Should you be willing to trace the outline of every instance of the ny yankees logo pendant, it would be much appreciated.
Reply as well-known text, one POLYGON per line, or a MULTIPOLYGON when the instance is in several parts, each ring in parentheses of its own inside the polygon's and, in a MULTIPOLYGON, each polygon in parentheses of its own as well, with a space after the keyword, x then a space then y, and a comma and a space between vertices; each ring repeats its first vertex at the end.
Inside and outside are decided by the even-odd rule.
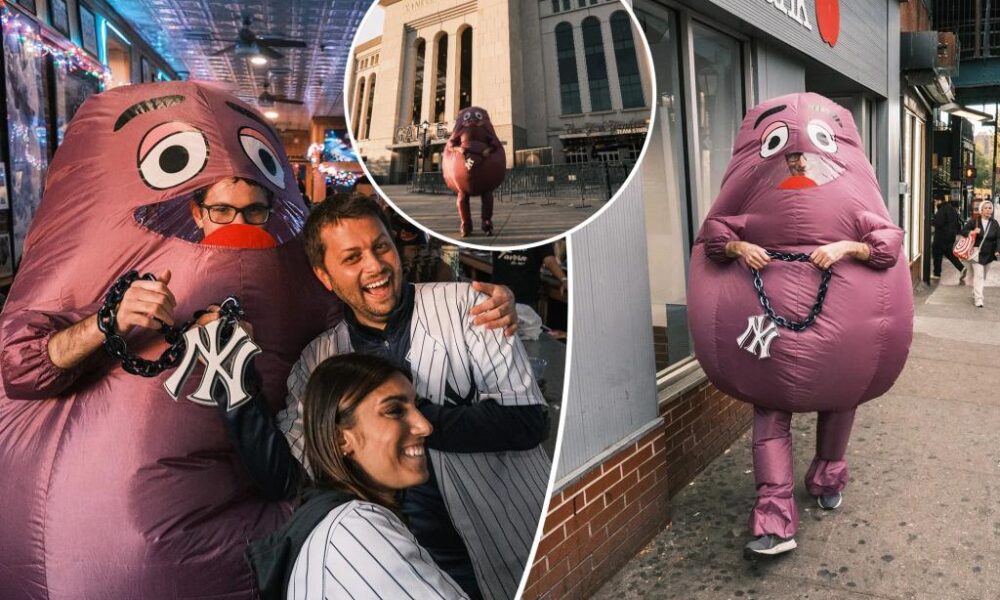
POLYGON ((769 348, 774 339, 779 337, 777 325, 768 319, 767 315, 749 316, 747 328, 737 339, 738 346, 757 356, 760 361, 770 357, 769 348))
POLYGON ((196 327, 188 330, 183 336, 186 343, 184 357, 177 369, 163 384, 166 390, 176 402, 181 388, 195 367, 196 359, 205 365, 205 370, 198 388, 187 396, 190 401, 211 407, 216 405, 211 395, 212 386, 218 381, 225 386, 228 395, 227 412, 235 409, 250 399, 243 385, 244 374, 249 365, 249 359, 262 351, 239 324, 223 318, 214 321, 203 327, 196 327), (221 339, 221 326, 232 322, 232 332, 224 346, 221 339))

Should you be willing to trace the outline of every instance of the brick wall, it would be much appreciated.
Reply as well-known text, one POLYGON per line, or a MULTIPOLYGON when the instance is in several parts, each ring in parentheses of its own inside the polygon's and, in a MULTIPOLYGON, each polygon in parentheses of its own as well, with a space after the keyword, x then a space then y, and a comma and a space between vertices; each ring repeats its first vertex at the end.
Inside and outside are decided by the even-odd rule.
POLYGON ((749 425, 753 413, 750 405, 729 398, 708 383, 704 382, 660 406, 662 424, 555 494, 551 500, 541 539, 523 596, 524 600, 582 599, 592 594, 611 577, 669 522, 669 499, 733 442, 749 425))
POLYGON ((753 412, 752 405, 730 398, 706 381, 696 388, 671 401, 660 404, 660 414, 664 419, 666 442, 666 468, 668 475, 668 492, 671 497, 686 485, 740 436, 751 423, 753 412))

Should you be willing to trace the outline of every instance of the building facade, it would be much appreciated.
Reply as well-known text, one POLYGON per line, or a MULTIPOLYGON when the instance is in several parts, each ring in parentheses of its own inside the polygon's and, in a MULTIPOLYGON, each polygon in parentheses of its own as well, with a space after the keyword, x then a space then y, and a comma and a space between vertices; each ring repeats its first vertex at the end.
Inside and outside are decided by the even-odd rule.
POLYGON ((505 143, 508 166, 637 160, 648 128, 653 87, 641 37, 620 0, 382 0, 384 34, 355 47, 348 86, 349 118, 359 153, 374 176, 383 181, 408 181, 414 172, 439 170, 442 148, 461 109, 474 105, 487 109, 499 138, 505 143))

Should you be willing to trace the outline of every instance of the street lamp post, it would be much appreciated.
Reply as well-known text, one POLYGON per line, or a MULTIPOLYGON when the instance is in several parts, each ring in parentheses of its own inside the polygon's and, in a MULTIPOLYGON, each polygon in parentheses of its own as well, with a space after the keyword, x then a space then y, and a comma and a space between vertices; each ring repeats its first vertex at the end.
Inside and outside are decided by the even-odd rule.
POLYGON ((421 139, 420 144, 415 153, 414 180, 416 184, 415 187, 420 186, 420 175, 422 174, 423 170, 424 159, 426 158, 427 132, 430 126, 429 122, 425 120, 418 126, 421 132, 421 139))

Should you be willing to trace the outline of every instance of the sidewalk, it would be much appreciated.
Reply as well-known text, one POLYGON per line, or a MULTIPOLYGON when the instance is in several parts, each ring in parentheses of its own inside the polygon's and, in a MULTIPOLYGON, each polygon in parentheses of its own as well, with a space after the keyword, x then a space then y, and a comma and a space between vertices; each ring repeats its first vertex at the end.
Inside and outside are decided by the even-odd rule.
POLYGON ((652 598, 693 600, 836 599, 997 600, 1000 596, 1000 305, 1000 267, 993 267, 985 294, 986 308, 973 308, 970 286, 957 287, 957 271, 947 264, 943 281, 916 293, 914 338, 906 368, 889 393, 860 407, 848 453, 851 476, 840 510, 820 511, 801 483, 814 449, 815 415, 798 415, 793 421, 797 497, 801 523, 796 538, 800 548, 772 561, 751 563, 742 559, 742 547, 750 538, 745 524, 755 495, 748 432, 672 500, 673 525, 662 531, 594 597, 599 599, 652 598))
MULTIPOLYGON (((474 227, 473 235, 461 241, 484 246, 509 246, 536 243, 554 236, 560 236, 587 219, 605 206, 607 202, 586 201, 587 206, 580 207, 580 199, 554 198, 547 201, 543 198, 527 199, 516 196, 496 200, 494 204, 494 236, 488 237, 482 233, 480 227, 480 215, 481 201, 479 197, 473 197, 470 203, 474 227)), ((395 204, 408 216, 435 233, 460 240, 459 220, 455 194, 431 194, 411 193, 407 185, 388 185, 381 188, 395 204)))

